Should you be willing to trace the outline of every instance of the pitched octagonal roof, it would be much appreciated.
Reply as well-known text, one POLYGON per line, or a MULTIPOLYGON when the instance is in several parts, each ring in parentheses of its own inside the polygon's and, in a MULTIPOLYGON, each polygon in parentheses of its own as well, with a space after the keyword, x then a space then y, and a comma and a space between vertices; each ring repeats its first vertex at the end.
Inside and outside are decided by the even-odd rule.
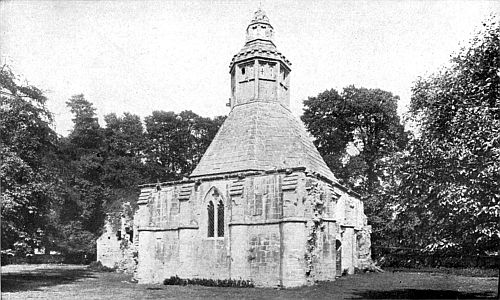
POLYGON ((207 150, 194 171, 192 172, 191 177, 251 170, 262 171, 299 167, 304 167, 308 170, 319 174, 333 181, 337 181, 312 142, 312 138, 302 123, 293 116, 290 111, 278 103, 257 101, 234 107, 207 150))

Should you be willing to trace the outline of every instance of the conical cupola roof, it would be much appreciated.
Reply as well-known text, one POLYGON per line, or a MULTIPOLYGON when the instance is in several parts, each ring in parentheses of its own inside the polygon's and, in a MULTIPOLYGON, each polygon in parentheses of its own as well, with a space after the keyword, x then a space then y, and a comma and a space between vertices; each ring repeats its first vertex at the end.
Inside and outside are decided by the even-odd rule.
MULTIPOLYGON (((338 181, 328 167, 313 143, 312 138, 305 128, 303 124, 292 115, 285 102, 275 101, 266 96, 252 96, 251 100, 238 102, 238 105, 233 105, 230 113, 190 177, 197 177, 251 171, 264 171, 304 167, 307 171, 316 173, 334 182, 338 181)), ((247 29, 247 40, 244 49, 260 47, 264 44, 274 48, 269 20, 263 11, 258 10, 247 29), (259 25, 264 31, 259 33, 255 25, 259 25)), ((266 57, 256 51, 247 53, 246 55, 255 55, 254 58, 245 56, 241 61, 242 65, 255 58, 257 66, 271 62, 279 62, 286 73, 290 64, 284 57, 266 57)), ((272 82, 279 84, 278 77, 273 76, 264 78, 265 82, 261 83, 258 75, 254 81, 258 91, 268 95, 279 86, 267 83, 272 82), (267 92, 264 88, 270 88, 267 92)), ((232 76, 238 75, 234 71, 234 64, 239 64, 241 60, 233 58, 231 69, 232 76)), ((241 81, 245 84, 252 81, 241 81)))

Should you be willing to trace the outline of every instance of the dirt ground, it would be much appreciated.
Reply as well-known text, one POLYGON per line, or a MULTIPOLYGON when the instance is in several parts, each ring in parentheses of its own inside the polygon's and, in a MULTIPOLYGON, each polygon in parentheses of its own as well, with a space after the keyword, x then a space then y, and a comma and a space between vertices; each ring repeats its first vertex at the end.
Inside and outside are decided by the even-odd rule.
POLYGON ((290 289, 256 288, 227 288, 196 286, 141 285, 131 282, 131 276, 125 274, 92 272, 84 266, 72 265, 8 265, 1 268, 1 283, 2 299, 163 299, 324 299, 495 299, 498 285, 498 277, 471 277, 440 273, 392 272, 361 274, 338 278, 335 282, 320 283, 314 286, 290 289))

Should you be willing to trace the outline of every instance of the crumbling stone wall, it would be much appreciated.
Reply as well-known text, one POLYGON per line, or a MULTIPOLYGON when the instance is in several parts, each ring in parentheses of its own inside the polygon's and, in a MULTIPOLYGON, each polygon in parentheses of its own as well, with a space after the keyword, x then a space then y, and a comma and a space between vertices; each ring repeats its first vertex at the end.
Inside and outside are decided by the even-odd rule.
POLYGON ((111 268, 115 268, 119 271, 127 273, 132 273, 135 271, 137 264, 137 226, 134 226, 133 217, 133 211, 129 203, 124 203, 120 212, 108 214, 106 218, 103 234, 97 239, 97 261, 101 261, 102 265, 111 268))

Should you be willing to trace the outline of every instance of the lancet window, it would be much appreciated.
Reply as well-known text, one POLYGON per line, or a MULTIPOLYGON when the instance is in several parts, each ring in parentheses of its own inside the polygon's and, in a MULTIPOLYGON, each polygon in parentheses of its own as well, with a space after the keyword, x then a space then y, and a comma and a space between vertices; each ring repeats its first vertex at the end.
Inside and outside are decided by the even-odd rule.
POLYGON ((224 201, 218 191, 214 188, 206 195, 209 199, 207 205, 207 237, 224 237, 225 225, 224 201))

